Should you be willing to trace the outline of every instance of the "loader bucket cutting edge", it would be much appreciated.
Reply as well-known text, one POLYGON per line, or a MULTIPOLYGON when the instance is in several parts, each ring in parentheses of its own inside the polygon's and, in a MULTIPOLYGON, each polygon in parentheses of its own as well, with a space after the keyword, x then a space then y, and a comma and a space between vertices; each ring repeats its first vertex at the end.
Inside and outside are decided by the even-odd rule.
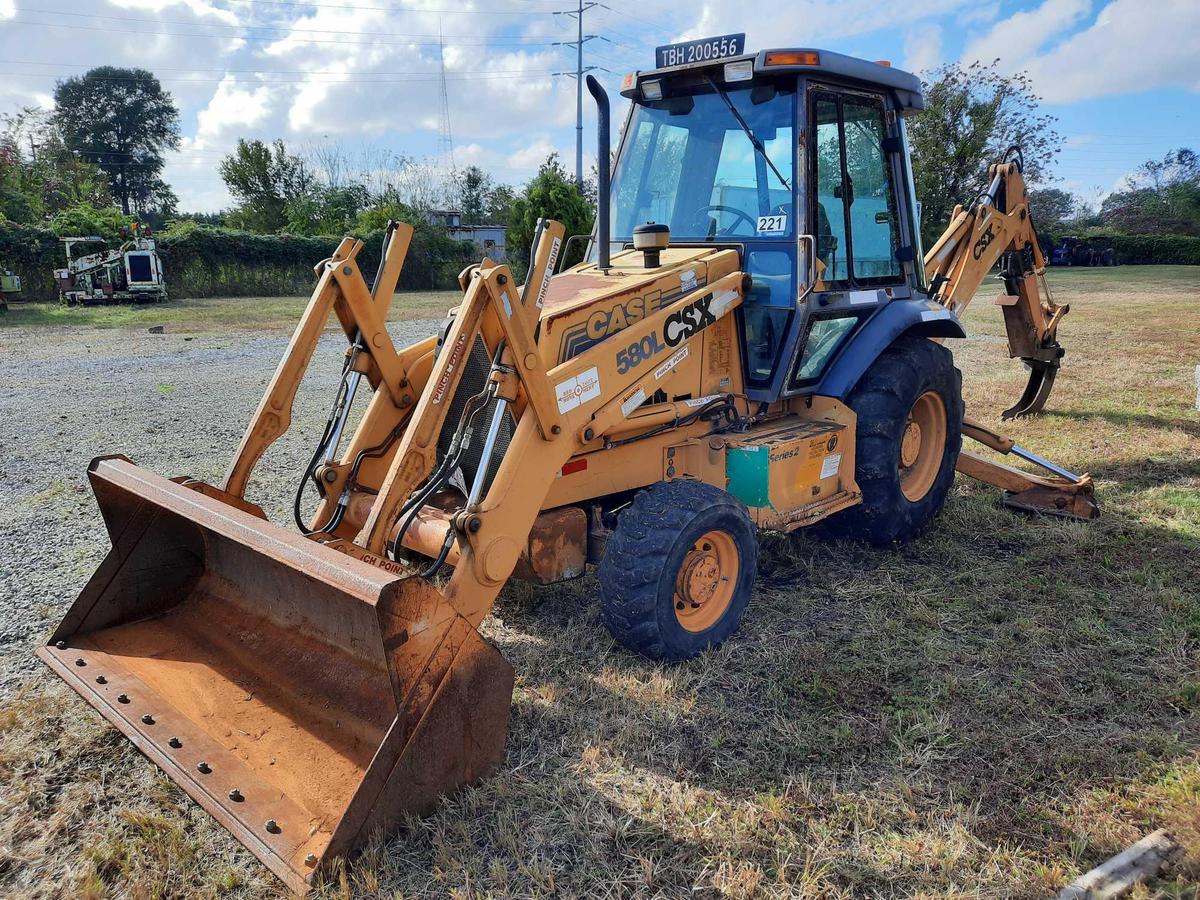
POLYGON ((38 656, 292 888, 301 893, 330 858, 348 853, 369 833, 430 809, 439 796, 487 775, 502 762, 513 681, 510 664, 425 579, 394 574, 290 532, 215 498, 140 469, 123 456, 94 460, 88 472, 114 546, 38 656))

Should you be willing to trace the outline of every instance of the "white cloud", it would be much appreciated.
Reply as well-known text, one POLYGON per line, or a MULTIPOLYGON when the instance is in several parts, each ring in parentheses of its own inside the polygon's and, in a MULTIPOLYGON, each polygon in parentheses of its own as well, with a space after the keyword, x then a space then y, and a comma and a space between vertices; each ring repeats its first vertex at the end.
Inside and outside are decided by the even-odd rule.
POLYGON ((944 61, 942 41, 943 31, 940 25, 930 22, 907 29, 904 35, 904 69, 917 73, 934 69, 944 61))
POLYGON ((260 123, 267 115, 271 89, 264 86, 251 91, 238 86, 234 76, 227 75, 220 83, 205 109, 198 114, 197 137, 202 138, 213 138, 234 129, 245 129, 260 123))
POLYGON ((908 27, 930 17, 959 12, 974 5, 968 0, 908 0, 902 3, 881 3, 876 0, 803 0, 786 3, 786 15, 781 15, 781 4, 775 1, 752 5, 711 0, 702 4, 692 24, 681 31, 674 39, 683 40, 725 33, 746 32, 748 47, 789 46, 827 46, 834 41, 888 28, 908 27))
MULTIPOLYGON (((560 160, 566 165, 568 160, 547 134, 542 134, 534 137, 530 142, 520 144, 506 159, 507 166, 512 169, 530 169, 538 167, 552 152, 560 151, 560 160)), ((572 167, 575 154, 571 153, 569 161, 572 167)))
MULTIPOLYGON (((1001 61, 1006 70, 1027 69, 1039 94, 1049 103, 1069 103, 1092 98, 1172 87, 1200 92, 1200 4, 1194 0, 1157 0, 1152 7, 1143 0, 1110 0, 1089 26, 1039 53, 1001 61)), ((1065 10, 1073 0, 1047 0, 1040 9, 1056 4, 1065 10)), ((1034 40, 1038 46, 1048 43, 1044 40, 1034 40)))
POLYGON ((999 57, 1008 68, 1017 66, 1030 57, 1054 38, 1078 24, 1091 10, 1091 0, 1044 0, 1040 6, 1030 10, 1013 13, 994 25, 989 32, 968 42, 962 54, 964 64, 979 61, 987 63, 999 57))

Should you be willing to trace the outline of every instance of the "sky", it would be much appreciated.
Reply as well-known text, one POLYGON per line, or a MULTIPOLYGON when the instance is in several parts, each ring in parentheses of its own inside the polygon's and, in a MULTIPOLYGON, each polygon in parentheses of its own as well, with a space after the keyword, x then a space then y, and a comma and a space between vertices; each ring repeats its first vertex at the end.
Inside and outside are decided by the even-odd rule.
MULTIPOLYGON (((55 82, 98 65, 139 66, 154 71, 180 107, 183 140, 179 152, 171 154, 164 174, 186 211, 216 211, 232 204, 216 168, 239 138, 283 139, 298 148, 335 147, 361 159, 382 153, 436 159, 441 116, 439 58, 445 67, 455 165, 479 164, 501 181, 520 185, 554 149, 574 168, 575 80, 561 73, 575 68, 574 48, 556 43, 575 40, 574 0, 0 0, 0 114, 31 105, 51 106, 55 82)), ((612 93, 619 122, 626 103, 616 93, 624 72, 652 68, 656 44, 744 31, 748 50, 790 46, 826 48, 920 72, 944 63, 999 60, 1004 71, 1027 71, 1066 142, 1054 172, 1057 186, 1098 201, 1144 161, 1180 146, 1200 147, 1200 0, 747 0, 606 0, 585 12, 585 59, 612 93)), ((585 92, 585 168, 594 145, 592 102, 585 92)))

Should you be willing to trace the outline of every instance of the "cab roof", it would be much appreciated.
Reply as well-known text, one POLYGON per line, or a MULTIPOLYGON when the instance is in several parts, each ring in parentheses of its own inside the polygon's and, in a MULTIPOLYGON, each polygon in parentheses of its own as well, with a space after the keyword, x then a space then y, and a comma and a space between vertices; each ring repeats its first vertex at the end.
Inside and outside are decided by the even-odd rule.
POLYGON ((676 66, 637 71, 626 77, 620 93, 630 99, 639 99, 641 82, 659 77, 667 78, 684 73, 723 68, 730 63, 753 61, 753 77, 784 73, 803 73, 827 77, 865 87, 883 88, 891 93, 902 115, 923 110, 925 106, 921 82, 916 75, 884 64, 816 48, 779 48, 761 50, 756 53, 676 66))

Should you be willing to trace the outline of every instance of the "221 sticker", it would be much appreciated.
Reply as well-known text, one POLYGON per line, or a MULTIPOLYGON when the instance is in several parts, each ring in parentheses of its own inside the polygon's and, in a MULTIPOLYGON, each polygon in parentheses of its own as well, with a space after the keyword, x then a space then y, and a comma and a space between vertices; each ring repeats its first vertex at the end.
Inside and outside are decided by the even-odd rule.
POLYGON ((759 234, 783 233, 787 231, 787 214, 776 215, 762 216, 758 217, 756 231, 759 234))

